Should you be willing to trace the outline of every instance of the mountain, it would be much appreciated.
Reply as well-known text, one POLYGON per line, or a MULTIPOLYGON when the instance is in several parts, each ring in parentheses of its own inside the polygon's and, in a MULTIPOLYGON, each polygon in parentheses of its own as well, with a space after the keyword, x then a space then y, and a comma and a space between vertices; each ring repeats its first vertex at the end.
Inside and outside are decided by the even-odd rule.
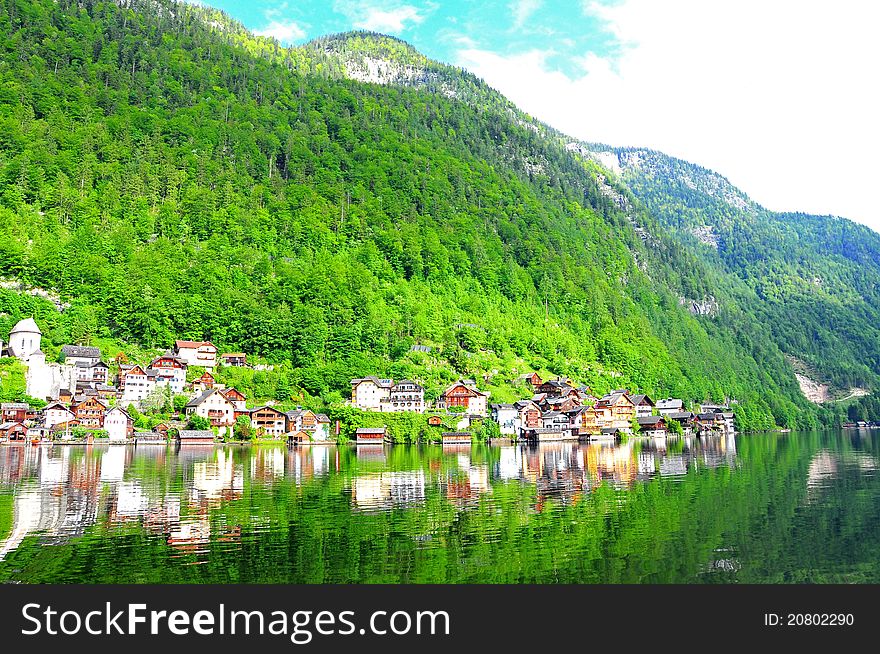
MULTIPOLYGON (((65 306, 0 287, 0 335, 24 315, 37 314, 50 356, 61 343, 109 339, 123 347, 161 348, 178 338, 204 339, 272 361, 287 376, 276 385, 282 402, 295 390, 332 406, 347 397, 350 378, 371 374, 422 379, 431 397, 456 376, 476 377, 500 401, 523 396, 514 378, 531 369, 570 376, 600 392, 619 387, 694 400, 734 401, 742 429, 829 424, 841 418, 835 406, 818 408, 801 394, 791 356, 833 375, 824 349, 811 354, 789 348, 770 318, 772 307, 747 275, 699 250, 626 172, 609 170, 600 155, 532 119, 467 72, 428 60, 402 41, 368 33, 337 35, 288 49, 249 32, 217 10, 164 0, 87 2, 4 0, 0 6, 0 275, 10 283, 58 295, 65 306)), ((873 388, 874 380, 864 371, 846 380, 873 388)), ((829 290, 842 300, 844 276, 829 290)), ((848 331, 833 331, 855 351, 848 331)))
POLYGON ((689 163, 650 150, 587 145, 588 151, 600 154, 675 239, 710 266, 742 281, 748 292, 741 302, 771 327, 775 343, 790 357, 799 373, 812 375, 828 386, 833 397, 857 394, 864 388, 877 388, 880 365, 880 234, 866 227, 838 217, 772 212, 760 206, 718 174, 689 163))

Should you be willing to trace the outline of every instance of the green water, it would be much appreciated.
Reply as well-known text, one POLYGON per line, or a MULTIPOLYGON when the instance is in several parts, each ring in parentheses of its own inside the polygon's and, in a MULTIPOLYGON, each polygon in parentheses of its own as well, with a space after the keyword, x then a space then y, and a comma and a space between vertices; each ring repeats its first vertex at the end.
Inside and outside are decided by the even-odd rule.
POLYGON ((0 581, 82 583, 374 583, 703 583, 880 582, 880 432, 800 433, 632 441, 616 445, 553 444, 536 447, 504 446, 353 446, 279 447, 50 446, 0 446, 0 581))

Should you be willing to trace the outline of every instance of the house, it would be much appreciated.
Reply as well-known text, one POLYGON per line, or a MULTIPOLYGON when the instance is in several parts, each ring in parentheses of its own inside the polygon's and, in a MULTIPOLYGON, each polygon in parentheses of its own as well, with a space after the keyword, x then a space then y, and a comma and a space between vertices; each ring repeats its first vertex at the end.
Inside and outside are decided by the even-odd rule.
MULTIPOLYGON (((585 436, 596 431, 595 426, 595 420, 590 421, 591 407, 580 406, 568 410, 564 412, 568 420, 568 427, 579 436, 585 436)), ((591 414, 595 417, 595 411, 591 414)))
POLYGON ((603 427, 598 435, 600 438, 619 439, 623 436, 626 432, 616 427, 603 427))
POLYGON ((640 434, 644 435, 657 437, 666 435, 666 419, 662 416, 655 416, 649 415, 637 417, 640 430, 640 434))
POLYGON ((329 430, 330 424, 330 419, 324 414, 316 414, 309 410, 298 409, 294 411, 290 411, 286 412, 287 424, 286 428, 288 433, 304 432, 308 434, 311 440, 318 441, 328 441, 330 436, 329 430))
POLYGON ((109 409, 104 416, 103 427, 111 441, 125 441, 131 438, 134 432, 133 420, 129 414, 120 407, 117 406, 109 409))
POLYGON ((235 419, 235 407, 218 389, 209 389, 197 397, 190 400, 185 407, 186 416, 198 415, 207 419, 213 427, 217 427, 219 436, 225 436, 227 432, 231 435, 235 419))
POLYGON ((556 398, 566 396, 573 392, 576 393, 577 389, 574 388, 567 382, 571 380, 565 380, 557 378, 557 379, 545 381, 537 387, 538 392, 546 394, 549 398, 556 398))
POLYGON ((183 392, 186 379, 187 363, 183 358, 173 354, 168 352, 152 360, 149 366, 148 370, 155 372, 156 384, 167 384, 173 393, 178 394, 183 392))
POLYGON ((58 436, 65 440, 69 440, 73 437, 71 431, 75 428, 80 426, 79 420, 73 419, 71 420, 53 425, 49 430, 53 435, 58 436))
POLYGON ((206 444, 213 443, 215 438, 212 430, 179 430, 177 438, 181 445, 190 444, 206 444))
POLYGON ((680 413, 684 412, 684 406, 681 399, 668 398, 664 400, 660 400, 656 402, 656 409, 660 415, 666 415, 672 413, 680 413))
POLYGON ((93 363, 77 360, 75 364, 76 376, 76 384, 89 386, 97 384, 107 384, 109 381, 109 366, 101 360, 93 363))
POLYGON ((716 413, 729 411, 729 406, 716 404, 706 403, 708 404, 701 404, 699 413, 716 413))
POLYGON ((691 434, 694 424, 695 415, 691 412, 683 412, 674 412, 665 414, 664 417, 668 422, 673 420, 677 422, 682 426, 684 434, 691 434))
POLYGON ((563 430, 554 428, 536 428, 522 431, 525 439, 534 442, 548 442, 570 440, 576 437, 572 435, 572 431, 567 429, 563 430))
POLYGON ((263 406, 251 410, 250 413, 251 426, 261 434, 271 437, 279 437, 287 432, 287 415, 271 406, 263 406))
POLYGON ((0 426, 0 439, 10 440, 25 440, 27 436, 28 428, 20 422, 3 422, 0 426))
POLYGON ((387 436, 387 428, 383 426, 384 427, 364 428, 356 428, 356 442, 359 444, 382 444, 387 436))
POLYGON ((74 413, 60 402, 55 402, 47 405, 43 410, 43 424, 45 428, 50 429, 59 424, 68 422, 76 417, 74 413))
POLYGON ((518 413, 518 431, 517 436, 522 435, 522 430, 540 428, 542 425, 542 412, 538 404, 530 400, 521 400, 514 404, 518 413))
POLYGON ((522 382, 529 384, 534 388, 540 387, 543 383, 543 381, 539 375, 535 372, 532 372, 521 375, 517 378, 517 381, 522 382))
POLYGON ((558 411, 547 411, 542 416, 542 428, 546 430, 555 430, 560 431, 570 429, 569 416, 562 412, 558 411))
POLYGON ((209 371, 205 371, 201 376, 192 382, 191 387, 193 392, 197 395, 214 387, 215 383, 215 378, 209 371))
POLYGON ((225 389, 218 389, 221 394, 231 403, 236 411, 244 411, 246 407, 246 399, 245 395, 233 387, 225 389))
POLYGON ((245 353, 234 352, 236 353, 227 353, 221 354, 220 358, 222 365, 237 367, 247 367, 246 357, 245 353))
POLYGON ((28 403, 10 402, 0 404, 0 422, 4 423, 11 422, 19 422, 23 423, 27 419, 30 407, 28 403))
POLYGON ((398 412, 412 412, 423 413, 425 408, 424 401, 424 388, 417 383, 409 380, 403 380, 393 385, 389 391, 389 397, 387 401, 381 403, 381 411, 398 412))
POLYGON ((708 412, 697 414, 694 423, 698 429, 702 432, 713 430, 720 430, 725 429, 725 424, 721 413, 708 412))
POLYGON ((126 406, 133 403, 138 403, 150 395, 156 387, 157 381, 157 373, 155 370, 147 369, 137 364, 133 365, 124 365, 120 366, 120 377, 119 384, 121 392, 120 402, 126 406))
POLYGON ((393 385, 393 380, 389 379, 381 379, 374 376, 364 378, 352 379, 350 383, 352 391, 351 404, 356 407, 366 411, 382 411, 382 402, 390 402, 391 389, 393 385))
POLYGON ((118 389, 114 386, 107 384, 95 384, 94 389, 99 397, 103 399, 108 399, 111 397, 116 397, 118 394, 118 389))
POLYGON ((216 367, 218 349, 211 342, 201 341, 177 340, 172 352, 185 361, 187 365, 200 366, 210 370, 216 367))
POLYGON ((87 367, 93 366, 101 361, 101 353, 98 347, 71 345, 64 345, 61 350, 61 354, 65 363, 71 365, 75 365, 82 364, 87 367))
POLYGON ((85 396, 72 405, 71 408, 75 418, 83 428, 98 429, 103 427, 104 420, 108 405, 105 401, 100 399, 96 396, 85 396))
POLYGON ((491 417, 499 426, 502 435, 516 437, 519 431, 519 413, 515 404, 491 404, 491 417))
POLYGON ((634 405, 636 410, 636 416, 638 417, 651 416, 652 415, 655 404, 649 396, 644 394, 638 394, 634 395, 631 395, 630 398, 634 405))
POLYGON ((442 418, 437 415, 431 415, 428 419, 428 425, 433 426, 442 426, 442 418))
POLYGON ((454 444, 472 443, 472 436, 470 432, 454 431, 456 432, 443 432, 441 436, 443 445, 454 444))
POLYGON ((489 394, 479 391, 472 380, 459 380, 446 388, 438 400, 437 407, 448 410, 457 407, 461 407, 468 413, 483 416, 488 415, 488 400, 489 394))
POLYGON ((594 408, 603 411, 604 427, 607 428, 613 427, 627 433, 632 432, 632 422, 635 415, 635 407, 630 397, 625 389, 619 389, 607 394, 599 399, 596 403, 594 408))

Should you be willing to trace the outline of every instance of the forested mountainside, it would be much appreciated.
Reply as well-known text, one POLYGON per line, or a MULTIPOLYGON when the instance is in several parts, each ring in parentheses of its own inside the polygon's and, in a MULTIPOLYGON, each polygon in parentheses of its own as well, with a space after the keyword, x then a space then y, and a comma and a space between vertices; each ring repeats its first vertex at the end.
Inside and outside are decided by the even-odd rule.
POLYGON ((166 0, 109 2, 2 0, 0 8, 0 277, 59 294, 59 303, 0 288, 0 336, 24 315, 37 314, 50 356, 60 344, 110 337, 142 347, 166 347, 176 338, 196 338, 294 365, 292 385, 330 405, 347 396, 350 378, 371 374, 422 379, 430 395, 455 376, 475 377, 500 400, 523 395, 510 385, 517 374, 533 369, 570 376, 600 392, 619 387, 694 400, 735 400, 742 429, 838 420, 832 408, 817 409, 802 396, 777 331, 745 280, 680 241, 615 176, 521 113, 473 76, 429 61, 396 39, 353 33, 288 50, 250 33, 218 11, 166 0), (366 70, 399 77, 361 82, 351 63, 367 52, 366 70), (414 69, 400 78, 400 66, 383 67, 371 60, 401 61, 414 69))
POLYGON ((838 217, 771 212, 753 201, 718 174, 695 165, 650 150, 589 145, 605 164, 614 169, 675 238, 714 269, 736 276, 748 288, 740 303, 771 329, 774 341, 793 361, 798 371, 830 386, 830 397, 847 395, 855 388, 877 388, 880 368, 880 234, 866 227, 838 217))

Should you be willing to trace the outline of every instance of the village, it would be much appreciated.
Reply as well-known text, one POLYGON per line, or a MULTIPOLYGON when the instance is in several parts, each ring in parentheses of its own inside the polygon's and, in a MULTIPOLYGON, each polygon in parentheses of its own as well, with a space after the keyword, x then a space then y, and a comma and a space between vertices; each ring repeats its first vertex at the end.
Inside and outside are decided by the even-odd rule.
MULTIPOLYGON (((32 317, 19 321, 11 330, 8 344, 0 344, 0 357, 15 357, 27 367, 27 395, 47 402, 39 408, 26 402, 4 402, 0 408, 0 442, 89 442, 100 438, 112 443, 211 443, 249 436, 301 445, 337 442, 342 432, 339 419, 332 424, 328 415, 303 407, 284 411, 273 402, 248 407, 248 398, 238 389, 218 382, 215 373, 219 366, 247 367, 246 353, 222 353, 209 341, 177 340, 169 350, 145 363, 116 362, 118 372, 111 379, 111 369, 97 346, 63 345, 60 362, 49 363, 41 349, 42 332, 32 317), (157 395, 184 399, 175 418, 151 426, 150 430, 136 429, 134 415, 155 400, 157 395), (187 381, 190 367, 202 373, 187 381)), ((479 390, 476 380, 461 379, 447 386, 433 403, 426 400, 424 387, 416 381, 384 379, 374 376, 352 379, 349 406, 371 415, 408 413, 424 415, 425 424, 445 444, 470 444, 477 428, 492 420, 496 437, 523 442, 617 440, 632 436, 662 437, 670 435, 734 434, 734 414, 724 405, 702 404, 690 411, 680 399, 653 400, 650 396, 619 389, 596 398, 588 387, 567 378, 542 379, 534 372, 522 375, 515 382, 531 396, 509 404, 490 404, 488 392, 479 390)), ((352 435, 358 444, 381 444, 391 439, 387 426, 356 426, 352 435)))

